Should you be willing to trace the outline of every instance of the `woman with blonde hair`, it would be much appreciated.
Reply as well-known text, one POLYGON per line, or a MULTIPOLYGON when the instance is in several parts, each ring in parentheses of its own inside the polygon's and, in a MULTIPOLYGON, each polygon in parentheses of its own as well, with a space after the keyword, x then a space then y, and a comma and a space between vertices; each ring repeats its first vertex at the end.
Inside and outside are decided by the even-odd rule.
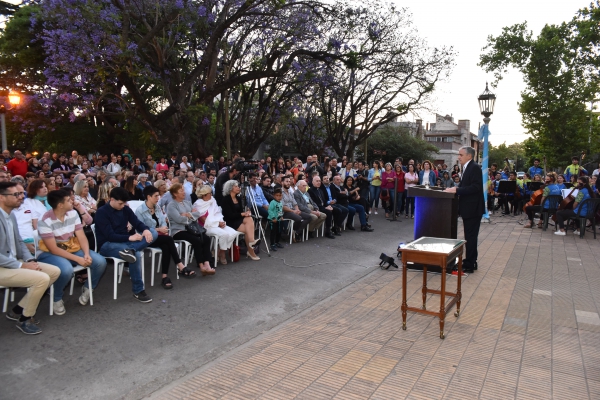
POLYGON ((81 180, 76 182, 73 188, 75 195, 75 199, 83 205, 88 213, 91 214, 95 213, 97 209, 96 202, 89 192, 89 186, 87 180, 81 180))
POLYGON ((113 184, 109 181, 107 181, 100 184, 98 191, 98 197, 96 205, 96 209, 98 209, 103 206, 110 201, 110 192, 113 188, 113 184))
POLYGON ((238 234, 236 230, 228 226, 224 220, 221 207, 217 205, 216 201, 212 195, 212 187, 205 185, 197 187, 196 194, 198 199, 193 205, 193 210, 199 214, 198 222, 205 228, 209 236, 214 236, 217 241, 218 253, 218 261, 223 265, 227 264, 226 257, 226 252, 232 245, 238 234))
POLYGON ((167 186, 165 181, 163 180, 156 180, 154 183, 154 187, 156 187, 159 191, 159 195, 162 199, 162 197, 167 191, 167 186))
POLYGON ((204 234, 197 236, 187 231, 186 227, 190 222, 198 219, 199 214, 192 209, 192 205, 189 201, 185 199, 186 195, 183 186, 179 183, 174 183, 169 190, 173 200, 168 203, 167 208, 167 215, 170 225, 170 235, 176 240, 183 240, 191 243, 196 261, 200 269, 201 275, 215 275, 215 270, 210 266, 211 252, 209 238, 204 234))

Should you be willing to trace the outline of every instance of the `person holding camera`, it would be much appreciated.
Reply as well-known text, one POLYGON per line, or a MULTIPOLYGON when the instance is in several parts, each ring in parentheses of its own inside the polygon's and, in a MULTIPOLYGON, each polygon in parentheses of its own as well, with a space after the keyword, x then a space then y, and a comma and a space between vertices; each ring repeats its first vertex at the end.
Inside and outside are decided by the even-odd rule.
POLYGON ((217 178, 215 182, 215 200, 217 201, 218 205, 222 207, 223 197, 223 191, 224 185, 228 180, 238 179, 237 176, 241 170, 239 164, 233 164, 229 167, 228 167, 226 172, 220 174, 217 178))

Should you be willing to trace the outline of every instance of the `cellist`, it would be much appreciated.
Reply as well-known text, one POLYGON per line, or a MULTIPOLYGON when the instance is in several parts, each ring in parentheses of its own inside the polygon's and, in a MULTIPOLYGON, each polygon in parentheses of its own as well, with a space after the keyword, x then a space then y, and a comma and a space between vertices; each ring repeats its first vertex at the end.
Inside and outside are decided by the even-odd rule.
MULTIPOLYGON (((581 214, 585 214, 587 211, 587 205, 582 205, 581 203, 590 198, 595 198, 594 192, 589 185, 588 177, 584 176, 580 176, 578 179, 578 186, 577 184, 578 193, 573 204, 573 210, 566 209, 557 211, 556 216, 556 222, 559 228, 555 233, 555 235, 564 236, 566 235, 564 221, 569 218, 574 218, 575 224, 577 228, 573 233, 575 234, 579 234, 579 221, 576 214, 581 210, 581 214)), ((581 228, 585 230, 585 227, 581 228)))
MULTIPOLYGON (((549 195, 561 195, 561 188, 556 183, 556 179, 554 173, 548 173, 545 178, 545 187, 538 189, 532 196, 532 204, 538 203, 540 205, 529 205, 525 207, 525 212, 529 219, 529 223, 523 227, 526 228, 532 228, 534 224, 533 220, 535 212, 541 212, 549 208, 549 201, 546 200, 549 195), (535 200, 541 195, 539 203, 535 200)), ((538 228, 542 228, 542 220, 538 224, 538 228)))

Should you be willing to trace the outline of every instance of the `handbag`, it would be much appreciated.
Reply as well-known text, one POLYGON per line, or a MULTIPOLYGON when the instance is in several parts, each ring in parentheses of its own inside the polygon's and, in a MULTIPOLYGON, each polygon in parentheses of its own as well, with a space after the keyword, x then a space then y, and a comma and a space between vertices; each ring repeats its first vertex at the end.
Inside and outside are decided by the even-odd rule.
POLYGON ((192 220, 186 225, 185 226, 186 231, 189 233, 202 239, 204 234, 206 233, 206 229, 199 224, 196 220, 192 220))
POLYGON ((233 258, 232 256, 233 262, 238 262, 240 259, 240 247, 237 245, 233 244, 233 258))
MULTIPOLYGON (((74 236, 71 236, 68 241, 64 242, 57 242, 57 247, 58 247, 70 253, 74 253, 80 251, 81 247, 78 238, 74 236)), ((43 240, 39 240, 39 250, 46 252, 50 252, 50 251, 43 240)))
POLYGON ((380 195, 380 199, 383 201, 387 201, 390 200, 390 197, 388 189, 381 189, 380 195))

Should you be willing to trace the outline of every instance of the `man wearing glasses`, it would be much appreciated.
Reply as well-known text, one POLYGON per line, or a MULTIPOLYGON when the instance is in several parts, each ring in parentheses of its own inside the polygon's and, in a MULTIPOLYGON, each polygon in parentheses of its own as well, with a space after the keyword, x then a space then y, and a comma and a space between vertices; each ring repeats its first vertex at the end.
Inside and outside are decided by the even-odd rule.
POLYGON ((37 325, 40 322, 33 319, 41 298, 50 285, 54 283, 60 274, 60 270, 55 266, 43 263, 39 263, 29 251, 19 234, 17 222, 12 211, 20 207, 24 199, 24 191, 23 187, 12 182, 0 182, 0 285, 8 287, 26 287, 30 289, 18 304, 6 314, 6 318, 17 322, 17 328, 26 334, 33 335, 43 332, 37 325))

